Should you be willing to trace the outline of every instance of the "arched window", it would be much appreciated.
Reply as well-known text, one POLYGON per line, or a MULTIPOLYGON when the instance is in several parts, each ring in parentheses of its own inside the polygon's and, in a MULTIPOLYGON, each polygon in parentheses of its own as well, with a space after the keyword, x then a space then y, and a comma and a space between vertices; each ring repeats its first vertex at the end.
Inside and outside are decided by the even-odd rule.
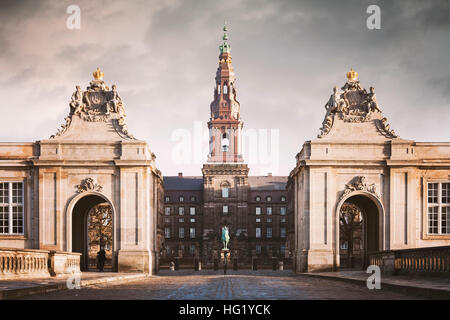
POLYGON ((260 202, 261 201, 261 197, 260 196, 256 196, 255 199, 256 202, 260 202))
POLYGON ((227 181, 223 181, 225 182, 222 182, 220 186, 221 186, 222 194, 222 198, 228 198, 229 196, 230 187, 230 183, 227 181))
POLYGON ((226 83, 225 83, 223 87, 223 92, 224 94, 228 94, 228 87, 226 83))
POLYGON ((271 196, 267 196, 266 199, 267 202, 271 202, 272 201, 272 197, 271 196))
POLYGON ((221 144, 222 148, 223 153, 224 152, 228 152, 229 150, 229 140, 226 133, 223 133, 222 138, 221 144))

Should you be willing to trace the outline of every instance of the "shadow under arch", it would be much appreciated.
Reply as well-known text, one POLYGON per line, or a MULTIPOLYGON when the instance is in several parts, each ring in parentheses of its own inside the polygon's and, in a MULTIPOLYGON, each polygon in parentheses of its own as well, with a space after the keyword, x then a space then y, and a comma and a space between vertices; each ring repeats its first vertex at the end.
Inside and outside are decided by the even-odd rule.
POLYGON ((115 252, 115 232, 114 223, 116 215, 115 214, 115 209, 111 201, 104 194, 94 191, 87 191, 79 194, 71 199, 67 207, 66 224, 66 235, 67 251, 72 252, 78 252, 82 254, 80 258, 80 267, 81 271, 88 271, 88 265, 88 215, 89 211, 97 205, 104 203, 108 204, 111 208, 112 216, 112 269, 115 270, 117 265, 114 252, 115 252))
POLYGON ((363 217, 362 236, 363 244, 362 266, 365 270, 369 264, 368 253, 380 251, 383 246, 382 243, 383 236, 382 235, 383 228, 382 226, 384 214, 384 207, 379 198, 367 191, 354 191, 343 197, 339 202, 336 211, 336 252, 340 254, 340 225, 339 221, 341 208, 344 203, 350 203, 356 205, 361 210, 363 217))

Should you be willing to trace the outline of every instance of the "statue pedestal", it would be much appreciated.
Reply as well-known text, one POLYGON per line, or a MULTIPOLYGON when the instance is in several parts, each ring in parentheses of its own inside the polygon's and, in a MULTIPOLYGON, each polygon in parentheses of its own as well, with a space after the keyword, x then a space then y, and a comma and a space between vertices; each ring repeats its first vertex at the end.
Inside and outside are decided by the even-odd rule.
POLYGON ((228 249, 222 249, 220 253, 220 259, 222 263, 225 263, 225 258, 226 256, 227 263, 231 261, 230 252, 230 250, 228 249))

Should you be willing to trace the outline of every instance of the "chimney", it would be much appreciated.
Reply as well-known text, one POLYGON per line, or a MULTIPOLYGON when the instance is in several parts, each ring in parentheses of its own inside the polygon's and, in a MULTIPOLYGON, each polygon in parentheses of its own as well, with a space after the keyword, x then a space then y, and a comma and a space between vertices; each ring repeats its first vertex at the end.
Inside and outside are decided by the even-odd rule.
POLYGON ((270 171, 267 175, 268 177, 272 177, 272 173, 270 171))
POLYGON ((183 177, 183 173, 181 172, 179 172, 178 175, 178 177, 183 177))

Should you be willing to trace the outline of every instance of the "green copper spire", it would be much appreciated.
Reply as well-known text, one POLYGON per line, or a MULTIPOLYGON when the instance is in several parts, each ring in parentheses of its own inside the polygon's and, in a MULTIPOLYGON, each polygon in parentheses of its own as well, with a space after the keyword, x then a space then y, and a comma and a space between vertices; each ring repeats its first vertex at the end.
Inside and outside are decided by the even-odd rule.
POLYGON ((220 52, 222 53, 227 52, 225 53, 230 53, 231 51, 231 45, 227 42, 228 38, 227 32, 228 30, 226 23, 226 21, 224 22, 224 26, 223 28, 224 34, 222 38, 223 40, 223 44, 219 46, 220 52))

